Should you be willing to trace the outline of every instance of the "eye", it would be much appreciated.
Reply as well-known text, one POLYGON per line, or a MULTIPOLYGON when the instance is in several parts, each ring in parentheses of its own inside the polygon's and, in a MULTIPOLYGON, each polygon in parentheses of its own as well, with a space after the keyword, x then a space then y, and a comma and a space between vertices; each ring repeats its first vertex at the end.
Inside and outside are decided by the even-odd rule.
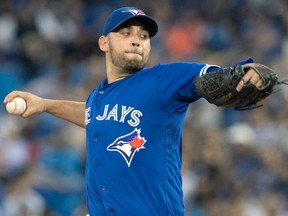
POLYGON ((140 37, 143 39, 149 39, 150 37, 149 32, 145 30, 144 30, 140 32, 140 37))
POLYGON ((141 38, 145 39, 149 38, 149 34, 147 33, 141 33, 140 37, 141 35, 141 38))
POLYGON ((120 32, 121 35, 125 36, 129 36, 130 35, 130 31, 126 28, 123 28, 120 32))

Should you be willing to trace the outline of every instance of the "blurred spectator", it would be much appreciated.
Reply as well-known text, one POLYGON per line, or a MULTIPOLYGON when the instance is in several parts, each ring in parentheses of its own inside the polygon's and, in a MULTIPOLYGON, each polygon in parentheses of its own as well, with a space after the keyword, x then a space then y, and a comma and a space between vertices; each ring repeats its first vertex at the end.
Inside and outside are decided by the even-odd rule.
POLYGON ((8 179, 5 185, 5 189, 4 196, 0 210, 1 215, 10 216, 44 216, 45 210, 45 202, 43 198, 33 187, 34 182, 33 181, 33 171, 32 167, 27 166, 18 171, 12 178, 8 179))
POLYGON ((164 44, 167 50, 167 55, 172 57, 175 60, 180 60, 184 61, 185 59, 189 59, 189 57, 194 56, 196 52, 200 50, 204 39, 202 35, 205 35, 205 23, 197 17, 189 16, 185 17, 183 13, 182 18, 175 21, 167 30, 167 37, 164 38, 164 44))
POLYGON ((39 155, 39 161, 37 161, 36 173, 37 179, 37 190, 41 193, 45 200, 49 209, 56 213, 56 215, 61 216, 73 215, 73 213, 80 208, 85 198, 84 193, 85 189, 84 170, 84 162, 83 153, 75 143, 73 145, 73 138, 80 142, 75 135, 80 133, 74 133, 73 129, 64 134, 64 130, 60 130, 58 135, 56 134, 52 137, 44 139, 42 144, 43 148, 39 155))

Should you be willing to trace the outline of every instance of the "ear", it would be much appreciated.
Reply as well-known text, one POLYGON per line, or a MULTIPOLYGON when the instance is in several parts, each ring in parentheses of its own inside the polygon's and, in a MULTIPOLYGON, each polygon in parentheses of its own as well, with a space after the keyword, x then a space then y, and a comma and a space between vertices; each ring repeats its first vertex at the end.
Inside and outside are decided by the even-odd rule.
POLYGON ((102 52, 107 52, 108 50, 108 38, 104 36, 101 36, 98 41, 99 46, 100 50, 104 51, 102 52))

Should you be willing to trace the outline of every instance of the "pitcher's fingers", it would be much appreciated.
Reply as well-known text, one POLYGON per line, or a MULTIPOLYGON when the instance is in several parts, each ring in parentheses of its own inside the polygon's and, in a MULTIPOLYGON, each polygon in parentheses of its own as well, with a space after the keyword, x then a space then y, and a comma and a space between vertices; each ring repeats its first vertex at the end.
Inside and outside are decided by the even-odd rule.
POLYGON ((248 81, 253 84, 258 88, 259 88, 263 87, 265 83, 264 82, 263 80, 258 73, 254 73, 253 75, 252 73, 251 79, 248 81))
POLYGON ((25 96, 25 92, 21 91, 13 91, 9 93, 8 93, 4 99, 3 103, 5 103, 5 104, 12 101, 15 97, 23 97, 25 96))
POLYGON ((242 80, 237 84, 236 89, 239 93, 240 92, 244 86, 245 84, 246 83, 244 79, 240 79, 242 80))
POLYGON ((24 118, 27 118, 35 114, 37 114, 37 111, 34 106, 31 106, 27 105, 27 107, 24 113, 23 113, 20 115, 24 118))
POLYGON ((21 113, 22 118, 27 118, 32 115, 26 110, 22 115, 21 113))
POLYGON ((259 89, 263 87, 265 83, 264 82, 261 78, 260 80, 259 80, 255 83, 254 84, 258 89, 259 87, 259 89))

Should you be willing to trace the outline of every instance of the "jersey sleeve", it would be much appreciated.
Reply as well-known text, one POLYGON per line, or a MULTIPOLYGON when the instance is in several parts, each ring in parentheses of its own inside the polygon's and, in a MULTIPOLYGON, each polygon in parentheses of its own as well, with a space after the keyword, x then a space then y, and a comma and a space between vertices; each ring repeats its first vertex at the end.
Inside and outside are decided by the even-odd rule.
MULTIPOLYGON (((228 66, 222 66, 206 64, 196 63, 182 62, 178 62, 180 63, 175 63, 163 65, 158 65, 157 74, 157 81, 158 85, 159 93, 164 104, 168 106, 172 106, 171 103, 175 102, 175 106, 178 103, 187 104, 191 103, 199 99, 200 97, 196 91, 194 79, 198 76, 205 75, 203 74, 214 72, 222 68, 228 66)), ((244 64, 253 62, 253 60, 251 59, 240 61, 234 65, 240 64, 244 64)))
POLYGON ((191 103, 196 100, 201 97, 197 94, 194 82, 195 77, 202 75, 206 73, 210 70, 216 70, 220 68, 219 66, 215 65, 204 64, 194 63, 171 63, 173 64, 162 65, 158 65, 157 74, 157 80, 159 92, 164 103, 170 103, 172 100, 185 103, 191 103))

